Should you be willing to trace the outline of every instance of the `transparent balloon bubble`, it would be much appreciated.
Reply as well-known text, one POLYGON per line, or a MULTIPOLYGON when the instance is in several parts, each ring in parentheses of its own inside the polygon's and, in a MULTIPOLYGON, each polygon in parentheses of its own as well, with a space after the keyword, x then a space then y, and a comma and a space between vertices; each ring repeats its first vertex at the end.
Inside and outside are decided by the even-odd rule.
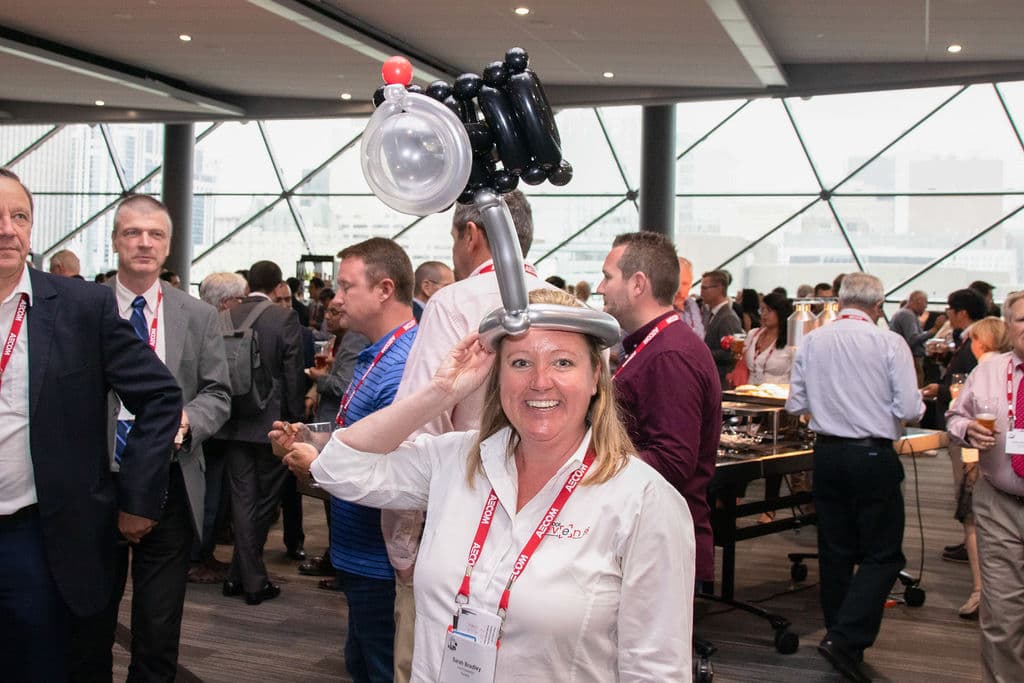
POLYGON ((384 92, 385 100, 377 109, 368 123, 361 143, 361 160, 364 176, 373 193, 390 207, 401 212, 414 215, 426 215, 444 210, 451 205, 464 189, 470 173, 472 157, 469 139, 464 126, 450 109, 429 97, 408 92, 401 85, 388 85, 384 92))

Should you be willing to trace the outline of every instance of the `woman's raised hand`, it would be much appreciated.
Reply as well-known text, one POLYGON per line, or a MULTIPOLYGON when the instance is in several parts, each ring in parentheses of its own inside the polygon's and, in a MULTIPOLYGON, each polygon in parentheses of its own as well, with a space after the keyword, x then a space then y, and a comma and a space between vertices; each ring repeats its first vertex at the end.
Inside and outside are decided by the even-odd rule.
POLYGON ((450 396, 457 403, 475 391, 485 380, 494 362, 495 354, 481 343, 477 331, 466 336, 453 348, 443 363, 434 374, 433 381, 434 385, 450 396))

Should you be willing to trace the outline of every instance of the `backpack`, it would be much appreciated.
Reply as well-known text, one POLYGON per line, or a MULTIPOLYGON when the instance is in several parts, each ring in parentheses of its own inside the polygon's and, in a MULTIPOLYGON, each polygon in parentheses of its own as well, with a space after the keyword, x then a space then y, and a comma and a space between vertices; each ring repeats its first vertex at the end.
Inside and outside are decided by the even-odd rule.
POLYGON ((274 390, 274 379, 269 367, 261 357, 258 335, 253 326, 260 315, 273 305, 271 301, 263 301, 255 305, 243 321, 236 327, 232 320, 230 311, 220 311, 220 321, 230 378, 232 402, 232 417, 258 415, 263 413, 274 390))

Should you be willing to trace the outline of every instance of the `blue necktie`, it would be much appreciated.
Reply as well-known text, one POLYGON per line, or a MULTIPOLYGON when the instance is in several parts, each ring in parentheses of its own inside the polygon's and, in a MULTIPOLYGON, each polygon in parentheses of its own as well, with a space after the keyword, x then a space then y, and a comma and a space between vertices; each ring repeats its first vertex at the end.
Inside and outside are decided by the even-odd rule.
MULTIPOLYGON (((132 302, 132 311, 129 321, 137 336, 143 341, 148 343, 148 331, 144 311, 146 300, 143 296, 139 295, 132 302)), ((132 420, 118 420, 116 429, 114 458, 116 463, 120 465, 123 452, 126 445, 127 436, 133 424, 132 420)))

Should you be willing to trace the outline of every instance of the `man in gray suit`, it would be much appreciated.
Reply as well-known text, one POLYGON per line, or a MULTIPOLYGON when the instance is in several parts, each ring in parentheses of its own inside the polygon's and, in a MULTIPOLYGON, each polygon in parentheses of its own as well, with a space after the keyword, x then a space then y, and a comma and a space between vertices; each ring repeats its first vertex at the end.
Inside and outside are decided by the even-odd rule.
MULTIPOLYGON (((127 680, 173 681, 177 674, 178 646, 192 539, 202 535, 205 489, 202 443, 221 427, 230 414, 230 388, 224 348, 216 309, 175 288, 159 277, 169 251, 172 223, 166 207, 159 201, 147 195, 133 195, 123 200, 114 213, 113 245, 119 256, 118 274, 107 284, 114 290, 120 315, 127 319, 169 369, 182 390, 184 406, 173 451, 166 454, 171 461, 167 491, 159 520, 151 533, 136 544, 120 546, 117 556, 116 585, 103 625, 78 624, 74 639, 75 677, 86 677, 88 671, 109 680, 111 669, 111 653, 119 603, 124 591, 130 554, 133 585, 131 661, 127 680)), ((113 394, 110 403, 110 444, 115 472, 119 465, 120 445, 132 418, 113 394)))
POLYGON ((305 378, 303 372, 302 333, 296 312, 271 304, 270 295, 283 279, 279 265, 269 261, 258 261, 248 271, 249 296, 231 310, 232 321, 238 327, 257 306, 263 309, 252 327, 258 338, 261 359, 269 368, 274 378, 274 388, 262 413, 253 415, 234 414, 217 436, 228 441, 226 452, 235 546, 228 579, 222 584, 225 596, 244 596, 246 604, 257 605, 280 594, 280 588, 269 581, 262 554, 268 531, 274 519, 288 470, 273 454, 268 435, 274 421, 298 422, 304 418, 305 378))
POLYGON ((721 341, 724 337, 743 332, 742 323, 732 307, 727 291, 730 278, 724 271, 718 270, 703 273, 701 285, 701 295, 705 309, 705 331, 704 340, 710 349, 719 373, 720 381, 724 389, 728 386, 725 376, 734 369, 736 361, 732 351, 722 348, 721 341))

